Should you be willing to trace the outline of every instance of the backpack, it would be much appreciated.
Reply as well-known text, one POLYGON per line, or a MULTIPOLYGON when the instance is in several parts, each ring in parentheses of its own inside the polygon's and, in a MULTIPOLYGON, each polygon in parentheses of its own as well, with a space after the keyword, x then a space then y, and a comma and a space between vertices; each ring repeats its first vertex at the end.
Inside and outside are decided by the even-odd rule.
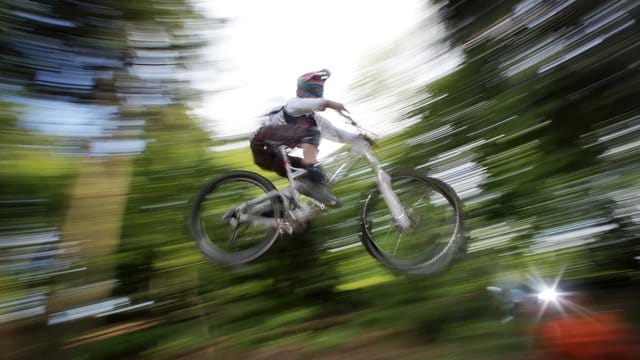
POLYGON ((291 115, 285 111, 285 106, 274 107, 268 114, 263 115, 264 119, 263 121, 264 125, 274 125, 287 123, 288 124, 294 123, 300 121, 304 121, 317 127, 315 119, 312 114, 300 115, 297 116, 291 115))
POLYGON ((267 113, 263 115, 262 116, 262 121, 264 126, 281 124, 285 122, 284 117, 284 104, 283 106, 279 106, 274 108, 267 113))

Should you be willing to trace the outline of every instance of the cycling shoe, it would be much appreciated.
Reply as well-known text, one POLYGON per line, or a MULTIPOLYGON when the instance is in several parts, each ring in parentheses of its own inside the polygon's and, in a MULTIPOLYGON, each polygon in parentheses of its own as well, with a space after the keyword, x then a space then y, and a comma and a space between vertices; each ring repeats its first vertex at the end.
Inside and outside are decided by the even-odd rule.
POLYGON ((295 185, 295 189, 300 193, 314 199, 327 206, 332 207, 339 207, 340 203, 339 199, 331 193, 327 185, 323 183, 319 182, 315 182, 305 178, 296 180, 295 185))

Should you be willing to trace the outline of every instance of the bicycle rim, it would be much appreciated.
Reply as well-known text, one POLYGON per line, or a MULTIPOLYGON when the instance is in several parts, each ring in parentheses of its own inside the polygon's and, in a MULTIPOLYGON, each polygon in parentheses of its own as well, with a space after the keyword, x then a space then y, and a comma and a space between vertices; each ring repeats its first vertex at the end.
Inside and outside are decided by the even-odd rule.
POLYGON ((463 246, 462 215, 461 204, 452 189, 439 180, 426 177, 415 171, 405 171, 392 176, 391 186, 412 222, 410 228, 402 229, 397 226, 391 213, 384 200, 377 189, 371 192, 363 206, 362 218, 363 232, 363 242, 370 254, 387 266, 402 273, 425 274, 441 270, 450 262, 457 249, 463 246))
MULTIPOLYGON (((238 206, 259 197, 275 189, 272 183, 258 174, 245 172, 235 172, 226 175, 205 185, 194 202, 189 223, 190 231, 202 252, 211 260, 226 265, 239 265, 254 260, 265 252, 276 240, 279 235, 278 227, 252 224, 238 221, 237 212, 232 211, 238 206)), ((280 201, 273 197, 259 203, 242 208, 241 213, 271 219, 274 224, 281 213, 280 201)))

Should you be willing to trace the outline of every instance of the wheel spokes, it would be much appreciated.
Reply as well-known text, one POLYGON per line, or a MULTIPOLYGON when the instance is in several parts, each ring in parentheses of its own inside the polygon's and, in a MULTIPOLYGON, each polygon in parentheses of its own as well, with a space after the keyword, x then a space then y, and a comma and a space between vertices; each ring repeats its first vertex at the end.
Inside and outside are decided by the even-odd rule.
POLYGON ((411 174, 392 177, 392 188, 410 220, 411 226, 406 229, 400 229, 396 223, 379 191, 375 190, 364 204, 363 222, 365 237, 365 245, 372 244, 368 248, 373 256, 381 260, 390 267, 409 272, 420 272, 422 268, 429 267, 440 258, 445 259, 437 262, 439 266, 449 260, 441 257, 446 253, 450 253, 451 245, 456 240, 460 230, 457 225, 458 221, 457 204, 444 194, 444 190, 438 184, 434 184, 437 180, 427 178, 414 172, 411 174))
POLYGON ((273 231, 276 220, 281 212, 278 199, 266 195, 276 189, 270 181, 254 173, 242 172, 243 173, 223 176, 218 180, 214 180, 202 190, 194 213, 197 218, 197 222, 190 222, 190 231, 202 250, 210 259, 226 264, 234 265, 243 263, 254 259, 268 249, 278 237, 278 233, 273 231))

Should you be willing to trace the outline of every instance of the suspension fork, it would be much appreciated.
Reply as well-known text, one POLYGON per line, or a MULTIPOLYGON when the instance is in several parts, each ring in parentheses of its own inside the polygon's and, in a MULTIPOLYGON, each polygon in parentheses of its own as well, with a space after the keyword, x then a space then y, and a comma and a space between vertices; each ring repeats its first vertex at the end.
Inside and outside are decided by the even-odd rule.
POLYGON ((405 209, 400 202, 397 196, 391 186, 391 177, 382 169, 382 165, 366 148, 359 151, 363 156, 371 165, 376 177, 378 188, 396 223, 403 230, 411 227, 411 221, 405 209))

